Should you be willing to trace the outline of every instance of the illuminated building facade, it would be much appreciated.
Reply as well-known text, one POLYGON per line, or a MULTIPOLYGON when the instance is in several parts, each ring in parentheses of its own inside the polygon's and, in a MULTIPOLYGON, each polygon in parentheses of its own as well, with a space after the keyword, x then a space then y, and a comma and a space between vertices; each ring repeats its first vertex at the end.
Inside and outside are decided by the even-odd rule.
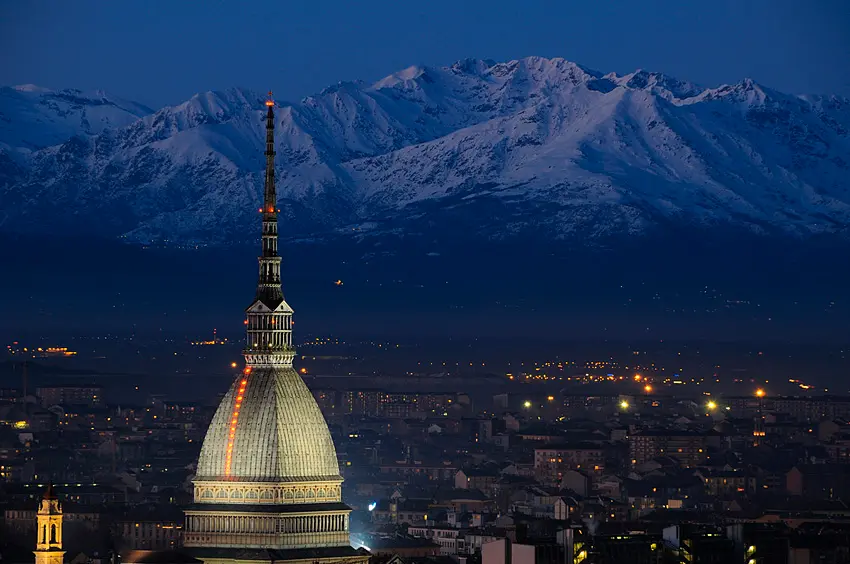
POLYGON ((293 367, 292 321, 293 311, 282 295, 274 170, 274 101, 266 102, 266 169, 263 206, 259 211, 262 218, 262 242, 256 298, 246 311, 247 342, 244 351, 246 367, 220 403, 203 443, 194 484, 194 502, 185 512, 184 545, 194 556, 208 563, 265 562, 330 562, 363 563, 369 557, 352 549, 349 539, 349 508, 341 501, 341 478, 334 445, 328 427, 310 390, 293 367))
POLYGON ((80 405, 94 407, 103 404, 103 389, 99 386, 83 386, 63 385, 61 386, 46 386, 36 388, 36 394, 42 406, 49 407, 54 405, 69 406, 75 406, 80 405))
POLYGON ((667 456, 675 458, 683 465, 689 467, 694 467, 699 465, 706 459, 708 446, 716 447, 720 444, 718 438, 712 435, 698 432, 682 431, 647 430, 628 435, 630 454, 633 465, 639 465, 660 456, 667 456))
POLYGON ((601 475, 604 471, 605 456, 602 448, 596 445, 588 444, 578 444, 574 445, 550 445, 535 449, 534 466, 534 473, 536 478, 543 483, 550 484, 559 484, 567 470, 579 470, 587 473, 601 475))

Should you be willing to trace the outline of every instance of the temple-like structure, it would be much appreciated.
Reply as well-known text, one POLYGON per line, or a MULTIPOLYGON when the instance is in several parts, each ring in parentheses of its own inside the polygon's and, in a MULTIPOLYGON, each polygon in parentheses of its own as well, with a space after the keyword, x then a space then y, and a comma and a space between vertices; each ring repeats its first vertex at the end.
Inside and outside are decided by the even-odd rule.
POLYGON ((349 508, 341 501, 341 479, 335 449, 328 427, 309 389, 293 367, 292 309, 284 299, 281 284, 281 259, 279 254, 274 164, 274 103, 269 94, 266 119, 266 165, 263 207, 259 210, 262 220, 262 248, 256 297, 246 311, 247 342, 244 351, 246 366, 219 405, 203 443, 194 484, 194 503, 185 510, 185 547, 192 555, 208 563, 261 562, 286 562, 363 564, 369 557, 349 545, 349 508))

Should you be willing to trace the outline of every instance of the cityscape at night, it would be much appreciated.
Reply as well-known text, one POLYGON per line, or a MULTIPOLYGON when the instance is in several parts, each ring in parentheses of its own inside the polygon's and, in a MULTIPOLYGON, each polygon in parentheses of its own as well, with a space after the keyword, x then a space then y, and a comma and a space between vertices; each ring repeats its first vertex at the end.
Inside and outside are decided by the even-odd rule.
POLYGON ((0 4, 0 341, 0 563, 12 564, 850 564, 850 65, 850 13, 843 1, 731 0, 704 6, 671 0, 605 2, 347 2, 282 3, 33 0, 0 4))

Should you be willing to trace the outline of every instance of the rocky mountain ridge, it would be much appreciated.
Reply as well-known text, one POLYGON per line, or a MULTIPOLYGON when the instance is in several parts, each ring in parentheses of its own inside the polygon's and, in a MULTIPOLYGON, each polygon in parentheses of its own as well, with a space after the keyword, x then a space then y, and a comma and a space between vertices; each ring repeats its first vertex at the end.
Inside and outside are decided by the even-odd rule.
MULTIPOLYGON (((551 240, 584 240, 644 234, 672 224, 684 229, 735 228, 762 235, 846 235, 850 219, 850 100, 838 97, 791 96, 748 81, 709 89, 657 73, 602 74, 565 60, 533 57, 505 63, 468 59, 443 68, 411 67, 373 83, 341 83, 296 103, 279 103, 276 122, 277 166, 283 233, 297 238, 461 235, 494 240, 526 235, 551 240)), ((261 188, 263 160, 263 95, 243 89, 201 93, 181 104, 149 113, 143 106, 111 101, 67 112, 60 108, 52 119, 30 119, 26 137, 7 120, 0 123, 0 229, 13 232, 64 230, 145 241, 229 243, 255 239, 254 221, 261 188), (101 106, 113 113, 95 120, 91 118, 101 106)), ((15 124, 34 114, 3 88, 0 112, 15 124)))

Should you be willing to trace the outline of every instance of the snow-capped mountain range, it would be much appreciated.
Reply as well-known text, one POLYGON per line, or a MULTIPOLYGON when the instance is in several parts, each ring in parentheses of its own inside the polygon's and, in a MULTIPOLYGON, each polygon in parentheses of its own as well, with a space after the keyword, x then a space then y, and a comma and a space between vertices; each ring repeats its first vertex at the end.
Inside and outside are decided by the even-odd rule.
MULTIPOLYGON (((282 232, 297 236, 455 233, 499 239, 523 233, 550 238, 593 238, 646 233, 668 224, 699 228, 732 227, 762 234, 847 235, 850 224, 850 100, 841 97, 797 96, 777 92, 746 79, 737 84, 706 88, 657 73, 603 74, 562 59, 529 58, 503 63, 468 59, 443 68, 411 67, 373 83, 341 83, 293 104, 279 102, 276 123, 278 189, 283 211, 282 232)), ((0 231, 33 232, 63 229, 146 241, 161 240, 219 243, 253 239, 263 169, 264 96, 241 88, 199 94, 181 104, 156 111, 100 93, 53 92, 31 87, 0 88, 0 231)))
POLYGON ((113 97, 101 91, 89 93, 71 89, 55 91, 32 85, 22 85, 13 87, 0 87, 0 148, 28 152, 63 143, 75 135, 93 136, 109 129, 124 127, 153 112, 153 110, 141 104, 113 97))

